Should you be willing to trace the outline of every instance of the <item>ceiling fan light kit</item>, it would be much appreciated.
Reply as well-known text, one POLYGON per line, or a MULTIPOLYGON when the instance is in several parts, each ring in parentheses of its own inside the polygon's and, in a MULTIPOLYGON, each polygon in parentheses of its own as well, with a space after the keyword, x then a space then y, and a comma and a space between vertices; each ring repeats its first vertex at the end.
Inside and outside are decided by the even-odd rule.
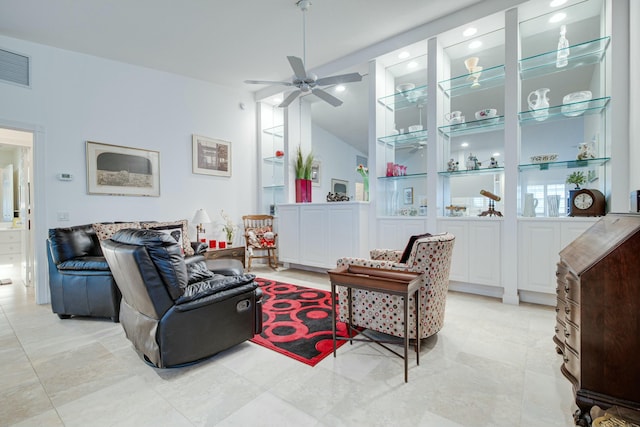
POLYGON ((358 73, 351 73, 320 78, 313 73, 307 72, 305 67, 306 57, 306 22, 305 15, 312 3, 310 0, 300 0, 295 4, 303 13, 303 59, 295 56, 286 56, 294 73, 294 77, 291 82, 283 81, 245 80, 245 83, 252 84, 278 85, 295 87, 296 89, 289 93, 285 98, 278 106, 282 108, 288 107, 291 103, 301 95, 305 95, 312 94, 336 107, 342 105, 342 101, 324 90, 319 86, 329 86, 353 82, 358 82, 362 80, 362 76, 358 73))

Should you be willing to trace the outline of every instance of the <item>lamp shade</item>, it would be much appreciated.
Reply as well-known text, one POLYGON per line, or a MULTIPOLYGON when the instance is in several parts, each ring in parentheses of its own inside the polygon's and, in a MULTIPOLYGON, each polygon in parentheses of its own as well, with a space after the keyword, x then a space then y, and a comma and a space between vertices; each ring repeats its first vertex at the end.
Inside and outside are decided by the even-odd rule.
POLYGON ((196 212, 193 219, 193 222, 197 224, 210 223, 211 223, 211 221, 206 211, 202 208, 201 208, 196 211, 196 212))

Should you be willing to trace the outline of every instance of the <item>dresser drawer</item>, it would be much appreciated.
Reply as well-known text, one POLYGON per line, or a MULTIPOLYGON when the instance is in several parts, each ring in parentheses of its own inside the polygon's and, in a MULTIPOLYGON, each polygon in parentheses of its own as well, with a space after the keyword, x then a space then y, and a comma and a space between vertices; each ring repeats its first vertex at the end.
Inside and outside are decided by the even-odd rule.
POLYGON ((564 362, 563 367, 566 372, 565 375, 567 374, 574 378, 568 378, 573 382, 575 381, 576 385, 580 383, 580 356, 574 349, 569 346, 565 346, 563 357, 564 362))
POLYGON ((571 273, 567 275, 566 274, 565 295, 566 299, 574 302, 579 305, 580 303, 580 290, 579 279, 571 273))
POLYGON ((0 255, 5 254, 20 254, 22 250, 21 247, 21 243, 19 242, 14 242, 12 243, 0 243, 0 255))
POLYGON ((23 233, 19 230, 9 230, 7 231, 0 231, 0 243, 5 243, 20 242, 21 240, 21 233, 23 233))
POLYGON ((565 344, 573 349, 577 353, 579 354, 581 350, 580 347, 580 334, 579 327, 569 322, 566 322, 563 330, 564 340, 565 344))
POLYGON ((565 317, 568 323, 572 323, 575 325, 580 325, 580 306, 570 300, 565 302, 564 311, 565 317))

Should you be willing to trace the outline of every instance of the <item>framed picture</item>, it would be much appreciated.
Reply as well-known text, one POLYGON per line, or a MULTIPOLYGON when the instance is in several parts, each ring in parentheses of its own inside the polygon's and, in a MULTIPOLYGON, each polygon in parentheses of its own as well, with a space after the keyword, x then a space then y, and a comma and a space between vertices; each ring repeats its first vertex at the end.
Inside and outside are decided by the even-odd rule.
POLYGON ((413 204, 413 187, 408 187, 403 189, 403 198, 404 204, 413 204))
POLYGON ((231 142, 206 137, 194 134, 192 138, 192 163, 193 173, 209 175, 231 177, 231 142))
POLYGON ((311 179, 313 184, 311 185, 316 186, 320 186, 320 179, 321 165, 320 161, 315 161, 312 163, 311 172, 311 179))
POLYGON ((87 194, 123 195, 128 196, 160 196, 159 156, 159 152, 147 150, 87 141, 86 146, 87 174, 87 194))
POLYGON ((337 179, 332 179, 331 184, 331 192, 337 194, 347 195, 348 191, 348 181, 337 179))

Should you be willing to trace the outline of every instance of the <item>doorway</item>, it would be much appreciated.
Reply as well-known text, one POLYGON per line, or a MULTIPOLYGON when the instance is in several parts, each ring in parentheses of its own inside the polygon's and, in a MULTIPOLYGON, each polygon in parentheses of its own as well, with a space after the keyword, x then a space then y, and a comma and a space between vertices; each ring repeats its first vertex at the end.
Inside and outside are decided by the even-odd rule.
POLYGON ((33 152, 34 136, 32 132, 0 127, 0 176, 1 180, 0 191, 0 284, 21 284, 25 286, 34 286, 34 262, 35 256, 33 244, 32 226, 33 174, 33 152))

